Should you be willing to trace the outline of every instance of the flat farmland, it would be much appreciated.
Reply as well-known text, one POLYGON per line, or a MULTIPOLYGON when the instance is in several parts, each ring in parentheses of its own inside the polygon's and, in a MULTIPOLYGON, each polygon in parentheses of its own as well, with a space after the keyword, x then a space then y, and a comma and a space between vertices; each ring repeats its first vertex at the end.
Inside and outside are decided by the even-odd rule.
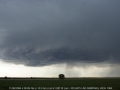
POLYGON ((105 78, 94 78, 90 77, 88 78, 67 78, 63 79, 53 78, 0 78, 0 90, 120 90, 120 78, 118 77, 114 78, 116 77, 111 78, 113 77, 105 78))

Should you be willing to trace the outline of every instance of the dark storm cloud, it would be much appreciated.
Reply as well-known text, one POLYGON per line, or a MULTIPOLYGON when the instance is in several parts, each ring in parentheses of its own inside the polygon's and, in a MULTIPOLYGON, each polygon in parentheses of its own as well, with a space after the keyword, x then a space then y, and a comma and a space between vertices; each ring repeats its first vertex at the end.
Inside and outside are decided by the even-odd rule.
POLYGON ((48 0, 42 1, 44 0, 35 1, 29 0, 23 1, 25 0, 16 1, 10 0, 12 1, 0 1, 0 38, 1 36, 0 43, 0 55, 1 59, 10 61, 11 62, 25 62, 26 65, 41 65, 42 62, 47 64, 67 62, 75 61, 75 62, 79 61, 90 62, 100 62, 108 60, 112 58, 113 62, 119 62, 120 56, 119 57, 120 51, 120 39, 119 41, 120 35, 120 14, 119 7, 120 1, 116 0, 93 0, 89 1, 85 0, 65 0, 67 1, 59 0, 60 1, 52 0, 48 0))

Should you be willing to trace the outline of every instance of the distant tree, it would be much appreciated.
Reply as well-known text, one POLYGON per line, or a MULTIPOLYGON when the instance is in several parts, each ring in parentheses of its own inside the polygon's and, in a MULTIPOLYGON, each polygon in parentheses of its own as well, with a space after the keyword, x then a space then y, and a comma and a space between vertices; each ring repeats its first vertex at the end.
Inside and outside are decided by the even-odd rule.
POLYGON ((7 79, 7 76, 5 76, 5 79, 7 79))
POLYGON ((64 74, 59 74, 59 79, 64 79, 65 78, 64 74))

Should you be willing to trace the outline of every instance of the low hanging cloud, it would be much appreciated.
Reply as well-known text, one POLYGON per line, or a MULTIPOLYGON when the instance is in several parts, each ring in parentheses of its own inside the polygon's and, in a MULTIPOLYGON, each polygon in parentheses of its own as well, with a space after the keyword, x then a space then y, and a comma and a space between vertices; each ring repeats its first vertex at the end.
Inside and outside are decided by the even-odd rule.
POLYGON ((9 1, 5 1, 1 0, 0 3, 0 58, 4 61, 12 62, 17 64, 22 63, 29 66, 49 65, 55 63, 86 62, 97 62, 95 63, 107 61, 110 63, 120 63, 120 39, 119 41, 120 35, 120 16, 119 5, 120 1, 114 0, 116 1, 109 0, 103 1, 105 0, 93 0, 89 1, 85 0, 75 0, 77 1, 69 0, 64 1, 62 0, 58 1, 54 0, 48 1, 50 0, 31 1, 33 0, 9 1))

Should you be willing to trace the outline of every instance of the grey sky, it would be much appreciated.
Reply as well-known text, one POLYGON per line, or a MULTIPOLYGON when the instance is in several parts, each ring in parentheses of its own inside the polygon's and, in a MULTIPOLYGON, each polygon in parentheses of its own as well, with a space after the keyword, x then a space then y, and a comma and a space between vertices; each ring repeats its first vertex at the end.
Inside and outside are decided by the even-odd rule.
POLYGON ((1 0, 0 3, 0 58, 5 61, 16 63, 24 63, 25 65, 36 66, 42 65, 41 62, 45 62, 45 66, 46 65, 57 63, 70 62, 80 62, 78 61, 87 62, 100 62, 107 61, 110 63, 120 63, 120 39, 119 41, 120 35, 120 9, 119 11, 120 5, 120 0, 89 0, 91 1, 85 0, 34 0, 36 1, 28 0, 1 0))

